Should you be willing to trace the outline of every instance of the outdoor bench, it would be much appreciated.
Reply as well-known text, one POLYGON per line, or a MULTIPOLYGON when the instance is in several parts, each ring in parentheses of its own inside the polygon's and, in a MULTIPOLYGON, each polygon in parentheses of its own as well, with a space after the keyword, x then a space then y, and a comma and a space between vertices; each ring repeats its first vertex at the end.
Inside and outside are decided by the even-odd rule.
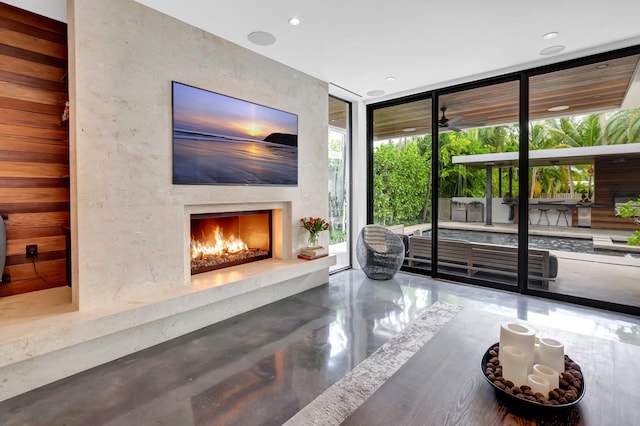
MULTIPOLYGON (((465 240, 439 239, 438 250, 438 266, 448 269, 465 271, 468 276, 474 276, 479 273, 502 276, 517 277, 518 259, 517 247, 504 246, 491 244, 469 242, 465 240)), ((529 279, 541 282, 543 288, 548 288, 548 283, 556 278, 558 269, 557 258, 546 250, 534 249, 528 249, 529 279)), ((409 250, 408 263, 410 267, 420 263, 431 263, 431 236, 415 236, 411 235, 409 239, 409 250)))

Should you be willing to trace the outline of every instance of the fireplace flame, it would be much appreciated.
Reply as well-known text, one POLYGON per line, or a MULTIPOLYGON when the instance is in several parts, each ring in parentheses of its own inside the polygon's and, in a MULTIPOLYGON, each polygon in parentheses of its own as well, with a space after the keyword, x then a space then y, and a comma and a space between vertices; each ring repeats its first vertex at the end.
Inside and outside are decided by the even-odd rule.
POLYGON ((248 250, 248 246, 240 239, 236 238, 233 234, 229 239, 224 237, 222 229, 217 225, 211 238, 207 242, 203 235, 202 241, 191 239, 191 260, 202 258, 206 256, 223 256, 229 253, 238 253, 245 250, 248 250))

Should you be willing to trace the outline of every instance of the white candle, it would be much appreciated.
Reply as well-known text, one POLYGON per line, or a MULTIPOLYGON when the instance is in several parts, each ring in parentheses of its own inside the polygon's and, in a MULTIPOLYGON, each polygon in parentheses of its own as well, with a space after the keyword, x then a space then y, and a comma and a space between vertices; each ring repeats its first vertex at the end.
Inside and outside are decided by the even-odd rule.
POLYGON ((533 374, 543 377, 549 381, 549 390, 553 390, 559 387, 559 377, 560 373, 554 369, 548 366, 540 364, 534 364, 533 369, 533 374))
POLYGON ((564 347, 562 343, 554 339, 548 338, 540 338, 540 358, 539 363, 547 366, 561 373, 565 371, 564 362, 564 347))
POLYGON ((527 364, 528 360, 526 352, 516 346, 505 346, 500 348, 499 352, 503 355, 502 368, 502 375, 504 379, 509 380, 514 383, 515 386, 519 386, 527 384, 527 377, 528 371, 527 364))
POLYGON ((536 335, 534 342, 534 364, 539 364, 540 362, 540 342, 538 337, 536 335))
POLYGON ((514 322, 505 322, 501 324, 500 335, 500 344, 499 359, 501 364, 504 364, 502 347, 505 346, 516 346, 526 353, 527 359, 527 373, 532 372, 534 361, 535 330, 522 323, 514 322))
POLYGON ((548 399, 548 395, 550 390, 550 384, 547 379, 536 374, 529 374, 527 378, 527 382, 528 386, 530 386, 533 393, 539 393, 544 395, 545 399, 548 399))

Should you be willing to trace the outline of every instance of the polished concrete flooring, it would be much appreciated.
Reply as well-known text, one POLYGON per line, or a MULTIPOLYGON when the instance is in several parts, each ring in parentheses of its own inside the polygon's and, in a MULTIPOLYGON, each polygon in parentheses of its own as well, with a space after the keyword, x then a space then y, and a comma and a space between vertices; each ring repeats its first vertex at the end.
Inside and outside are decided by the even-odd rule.
MULTIPOLYGON (((386 341, 403 329, 422 311, 436 301, 478 308, 543 325, 640 346, 640 318, 466 285, 433 280, 427 277, 399 273, 390 281, 370 281, 360 270, 349 270, 332 275, 328 284, 258 309, 212 326, 0 403, 0 425, 280 425, 353 368, 386 341)), ((499 330, 486 330, 497 335, 499 330)))

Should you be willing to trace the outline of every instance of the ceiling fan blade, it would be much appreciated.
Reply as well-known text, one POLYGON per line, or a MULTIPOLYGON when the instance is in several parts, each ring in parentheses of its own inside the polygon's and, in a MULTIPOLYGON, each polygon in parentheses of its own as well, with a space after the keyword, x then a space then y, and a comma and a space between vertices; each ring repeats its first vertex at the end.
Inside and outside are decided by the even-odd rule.
POLYGON ((482 127, 486 125, 486 120, 476 119, 473 120, 463 121, 455 123, 455 127, 459 128, 460 129, 477 128, 482 127))
POLYGON ((456 132, 471 128, 475 128, 484 126, 486 123, 482 121, 478 120, 476 123, 476 120, 469 120, 471 121, 466 121, 455 123, 456 124, 445 126, 449 129, 456 132))
POLYGON ((464 118, 464 116, 460 115, 458 116, 457 116, 448 120, 448 123, 447 123, 449 126, 458 122, 464 118))
POLYGON ((478 123, 484 123, 489 119, 487 118, 477 118, 473 119, 470 119, 462 121, 461 123, 471 123, 469 124, 478 123))

